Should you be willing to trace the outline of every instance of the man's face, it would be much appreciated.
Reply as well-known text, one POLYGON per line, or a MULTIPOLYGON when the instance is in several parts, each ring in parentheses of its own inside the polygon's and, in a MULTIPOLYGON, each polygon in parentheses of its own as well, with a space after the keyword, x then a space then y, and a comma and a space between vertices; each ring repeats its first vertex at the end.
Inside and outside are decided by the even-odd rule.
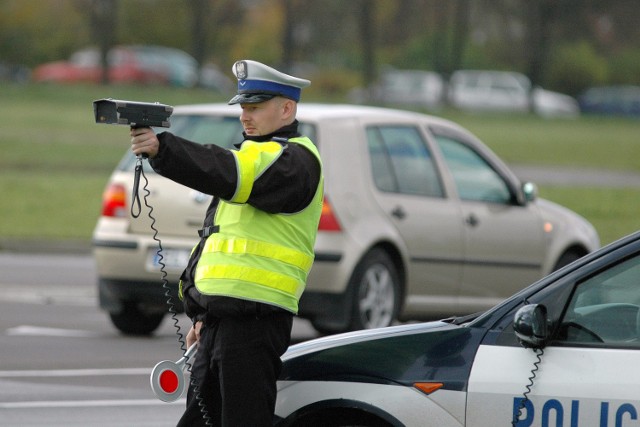
POLYGON ((275 97, 267 101, 259 103, 241 104, 242 111, 240 118, 244 131, 247 136, 260 136, 269 134, 277 130, 288 123, 286 122, 287 118, 285 106, 286 100, 279 97, 275 97))

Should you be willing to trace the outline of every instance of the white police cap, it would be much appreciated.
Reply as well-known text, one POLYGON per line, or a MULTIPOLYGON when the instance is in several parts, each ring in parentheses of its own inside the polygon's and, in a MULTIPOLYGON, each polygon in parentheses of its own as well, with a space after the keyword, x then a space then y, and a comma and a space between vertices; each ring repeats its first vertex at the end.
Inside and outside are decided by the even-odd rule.
POLYGON ((231 99, 228 104, 249 103, 257 103, 266 101, 276 96, 282 96, 298 102, 301 94, 301 89, 310 85, 310 81, 285 74, 275 69, 256 61, 248 60, 242 60, 236 62, 231 69, 238 80, 238 94, 231 99))

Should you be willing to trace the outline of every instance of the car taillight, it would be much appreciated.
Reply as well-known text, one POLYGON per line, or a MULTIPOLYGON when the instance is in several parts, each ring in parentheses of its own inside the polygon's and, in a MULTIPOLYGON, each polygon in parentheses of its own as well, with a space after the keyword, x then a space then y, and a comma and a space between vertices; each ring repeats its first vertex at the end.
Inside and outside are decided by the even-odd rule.
POLYGON ((323 201, 322 211, 319 223, 318 230, 323 231, 338 232, 342 230, 339 223, 333 212, 331 205, 326 197, 325 197, 323 201))
POLYGON ((103 194, 102 215, 109 217, 127 217, 126 202, 126 188, 121 184, 109 184, 103 194))

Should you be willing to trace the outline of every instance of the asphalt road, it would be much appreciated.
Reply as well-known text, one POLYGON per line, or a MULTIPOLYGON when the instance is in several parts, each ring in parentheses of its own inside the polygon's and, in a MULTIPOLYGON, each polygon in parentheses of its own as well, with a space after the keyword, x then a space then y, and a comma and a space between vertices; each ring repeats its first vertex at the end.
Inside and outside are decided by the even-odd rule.
MULTIPOLYGON (((95 280, 95 266, 90 256, 69 254, 63 255, 18 253, 0 253, 0 426, 24 427, 37 426, 59 427, 78 426, 121 427, 140 426, 174 426, 184 407, 184 398, 175 403, 164 403, 154 397, 149 384, 151 369, 162 360, 176 361, 182 356, 173 323, 168 317, 154 336, 145 338, 123 336, 111 325, 106 315, 97 308, 95 280)), ((293 340, 300 341, 316 337, 316 332, 304 321, 298 318, 294 324, 293 340)), ((178 320, 184 333, 190 325, 183 314, 178 320)))
MULTIPOLYGON (((61 426, 117 427, 124 426, 174 426, 182 411, 184 398, 173 404, 161 402, 150 392, 149 377, 153 366, 161 360, 178 360, 181 355, 173 323, 168 318, 153 336, 146 338, 122 336, 112 327, 106 315, 98 309, 95 281, 95 266, 85 242, 52 242, 47 246, 15 241, 0 241, 0 266, 0 427, 61 426)), ((516 166, 511 167, 520 178, 541 184, 582 185, 605 187, 640 187, 640 175, 632 173, 604 172, 596 170, 574 170, 516 166)), ((307 322, 299 319, 294 323, 293 341, 302 341, 315 337, 316 333, 307 322)), ((184 333, 190 323, 183 315, 177 320, 184 333)))

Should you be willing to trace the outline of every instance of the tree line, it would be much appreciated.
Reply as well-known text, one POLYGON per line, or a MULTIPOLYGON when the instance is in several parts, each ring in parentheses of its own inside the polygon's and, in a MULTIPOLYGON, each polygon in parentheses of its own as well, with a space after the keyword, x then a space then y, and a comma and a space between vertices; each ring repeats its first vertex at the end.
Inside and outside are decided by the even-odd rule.
POLYGON ((91 45, 100 47, 105 62, 108 49, 115 44, 156 44, 179 48, 189 52, 201 64, 213 62, 226 69, 238 58, 252 58, 291 71, 297 66, 311 65, 319 74, 318 81, 329 89, 339 92, 347 86, 373 84, 383 67, 433 70, 446 77, 456 69, 474 68, 522 71, 536 84, 574 94, 590 85, 614 83, 640 84, 640 10, 634 2, 623 0, 251 0, 0 0, 0 62, 17 63, 33 66, 47 61, 67 58, 73 51, 91 45))

